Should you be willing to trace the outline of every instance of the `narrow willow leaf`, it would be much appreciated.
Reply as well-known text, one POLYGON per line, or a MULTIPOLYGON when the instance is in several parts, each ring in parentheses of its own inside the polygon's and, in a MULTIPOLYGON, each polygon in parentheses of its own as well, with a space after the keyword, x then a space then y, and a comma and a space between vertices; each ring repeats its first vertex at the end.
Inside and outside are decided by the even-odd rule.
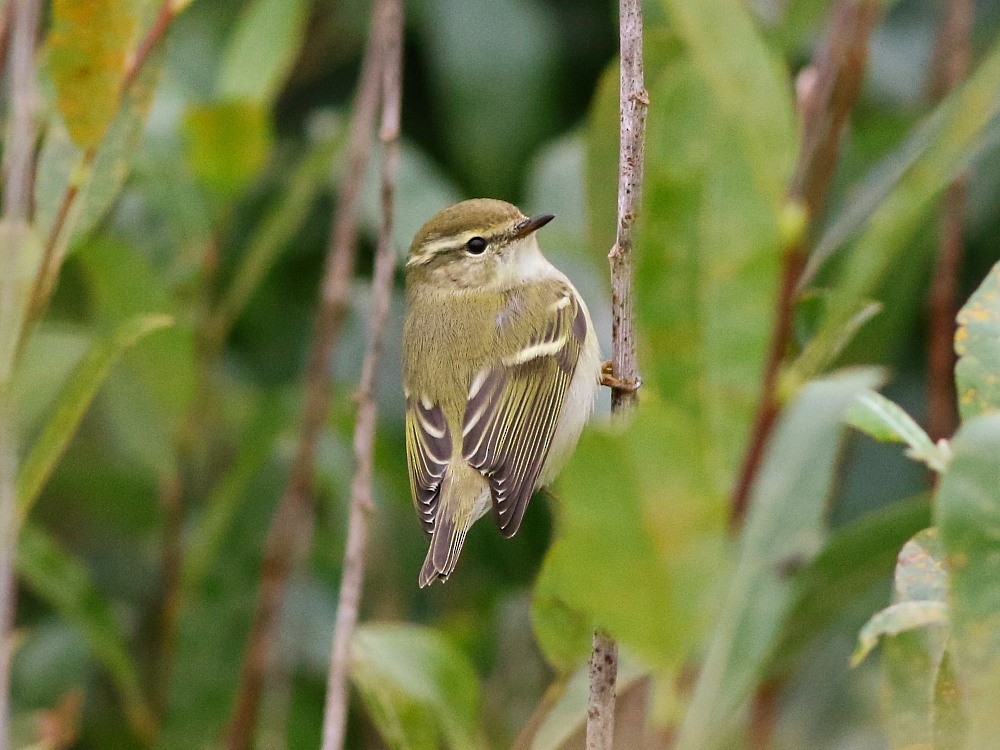
POLYGON ((948 456, 946 444, 936 445, 919 425, 898 405, 875 391, 869 391, 859 395, 857 402, 847 411, 846 420, 850 425, 880 442, 901 443, 908 446, 907 456, 926 464, 931 469, 940 473, 946 469, 948 456))
POLYGON ((29 451, 19 471, 17 481, 18 514, 19 524, 23 522, 76 431, 80 422, 101 385, 114 365, 126 350, 151 333, 171 325, 173 321, 170 317, 162 315, 148 315, 135 318, 125 323, 110 337, 95 343, 74 370, 58 398, 53 412, 35 443, 29 451))
POLYGON ((74 142, 82 149, 91 149, 100 142, 117 112, 125 73, 125 62, 136 28, 136 4, 125 0, 54 0, 52 8, 52 25, 48 40, 49 68, 58 94, 56 102, 74 142))
POLYGON ((222 100, 243 100, 268 103, 276 98, 298 54, 308 17, 309 3, 305 0, 256 0, 245 7, 224 51, 219 75, 218 92, 222 100))
POLYGON ((696 69, 709 88, 721 114, 737 132, 742 151, 751 167, 757 188, 775 212, 783 203, 797 148, 791 96, 792 87, 777 55, 769 48, 755 25, 748 8, 737 0, 662 0, 687 48, 696 69))
POLYGON ((775 432, 753 491, 736 567, 708 647, 708 651, 678 738, 677 750, 706 750, 718 745, 761 675, 793 604, 794 588, 789 570, 808 563, 822 547, 824 532, 823 514, 832 485, 844 414, 859 393, 877 385, 878 374, 865 369, 810 383, 786 411, 775 432))
POLYGON ((94 656, 111 677, 122 702, 130 725, 137 736, 148 742, 155 727, 153 716, 142 692, 136 668, 127 648, 127 640, 113 616, 109 603, 96 588, 83 564, 71 556, 42 527, 28 522, 20 531, 17 555, 17 572, 30 589, 50 605, 63 617, 80 627, 94 656))
POLYGON ((1000 42, 997 42, 966 82, 943 101, 933 115, 918 156, 909 163, 891 190, 871 214, 859 239, 844 263, 826 315, 815 337, 811 340, 793 366, 794 379, 799 382, 812 378, 830 363, 843 329, 866 299, 870 298, 887 271, 916 235, 943 190, 979 151, 988 125, 1000 112, 1000 42))
POLYGON ((437 632, 428 628, 406 625, 363 625, 355 631, 351 646, 351 677, 361 694, 366 706, 382 737, 393 750, 441 747, 440 737, 451 750, 474 750, 487 746, 479 724, 480 687, 475 671, 466 656, 437 632))
POLYGON ((961 687, 963 711, 969 722, 967 750, 993 749, 1000 734, 1000 713, 996 710, 1000 695, 1000 554, 1000 483, 1000 414, 988 414, 974 418, 963 425, 952 442, 953 460, 939 487, 935 508, 937 521, 950 575, 952 620, 951 656, 957 682, 961 687))
POLYGON ((958 326, 955 336, 955 349, 959 357, 955 371, 959 407, 963 420, 1000 408, 1000 263, 996 263, 992 269, 958 314, 958 326))
POLYGON ((932 626, 946 626, 949 620, 947 604, 943 602, 929 601, 908 601, 894 604, 875 614, 861 630, 859 634, 859 642, 851 657, 852 667, 861 663, 877 644, 880 637, 896 635, 905 631, 932 626))

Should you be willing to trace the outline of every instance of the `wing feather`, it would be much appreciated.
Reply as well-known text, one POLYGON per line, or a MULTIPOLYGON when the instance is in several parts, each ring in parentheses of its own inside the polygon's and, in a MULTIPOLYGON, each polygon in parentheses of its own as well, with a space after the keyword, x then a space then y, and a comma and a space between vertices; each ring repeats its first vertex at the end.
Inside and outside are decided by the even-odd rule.
MULTIPOLYGON (((514 341, 509 352, 498 352, 500 363, 475 379, 465 410, 462 449, 464 459, 485 476, 490 485, 495 519, 502 534, 509 537, 517 531, 546 461, 563 405, 587 332, 585 313, 575 294, 565 284, 548 285, 542 298, 534 300, 533 308, 548 311, 529 326, 519 326, 515 315, 506 316, 502 321, 521 333, 521 340, 514 341)), ((509 310, 522 311, 524 304, 512 304, 509 310)))
POLYGON ((448 465, 452 448, 451 435, 443 412, 439 405, 427 402, 419 397, 406 397, 406 450, 411 490, 419 519, 426 533, 433 533, 441 483, 448 465))

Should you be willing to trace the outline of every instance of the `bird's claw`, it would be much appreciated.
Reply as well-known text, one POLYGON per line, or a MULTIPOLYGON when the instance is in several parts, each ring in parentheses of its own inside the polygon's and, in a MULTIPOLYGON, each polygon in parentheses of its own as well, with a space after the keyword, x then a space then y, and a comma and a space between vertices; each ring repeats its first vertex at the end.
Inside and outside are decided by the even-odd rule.
POLYGON ((601 368, 601 376, 600 381, 601 385, 624 392, 635 393, 642 385, 642 380, 638 378, 634 380, 619 378, 613 374, 613 362, 609 360, 602 363, 601 368))

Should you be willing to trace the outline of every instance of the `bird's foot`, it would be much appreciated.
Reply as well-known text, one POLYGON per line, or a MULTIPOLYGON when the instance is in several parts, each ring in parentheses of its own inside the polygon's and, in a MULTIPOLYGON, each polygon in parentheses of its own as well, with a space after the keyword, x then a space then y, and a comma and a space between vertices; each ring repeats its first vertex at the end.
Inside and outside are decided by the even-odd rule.
POLYGON ((601 376, 600 383, 604 386, 625 392, 632 393, 637 392, 642 385, 641 379, 630 380, 617 377, 613 373, 613 364, 611 359, 602 363, 601 368, 601 376))

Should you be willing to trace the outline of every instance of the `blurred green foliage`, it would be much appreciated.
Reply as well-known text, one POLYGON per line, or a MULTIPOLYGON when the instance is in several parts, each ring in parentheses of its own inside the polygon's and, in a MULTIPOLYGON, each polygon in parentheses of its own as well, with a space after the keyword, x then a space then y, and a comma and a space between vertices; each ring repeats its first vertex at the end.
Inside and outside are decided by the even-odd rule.
MULTIPOLYGON (((969 81, 936 107, 924 95, 940 6, 927 0, 884 3, 861 99, 851 115, 826 211, 808 229, 813 252, 795 322, 795 361, 782 380, 786 407, 763 459, 742 533, 727 529, 728 503, 754 421, 792 208, 785 201, 802 127, 794 108, 794 75, 814 57, 829 23, 831 2, 647 1, 646 81, 650 102, 635 284, 643 397, 630 423, 606 425, 606 402, 548 501, 537 497, 517 538, 503 541, 486 520, 477 527, 450 582, 419 591, 415 577, 426 546, 411 507, 405 469, 399 360, 403 294, 398 277, 379 396, 374 515, 361 628, 355 637, 349 747, 576 748, 585 717, 583 665, 593 627, 609 628, 623 644, 623 703, 632 706, 621 731, 657 747, 749 747, 761 701, 769 702, 773 748, 993 747, 1000 682, 1000 571, 996 570, 998 494, 998 269, 1000 238, 1000 11, 980 2, 972 35, 975 67, 969 81), (936 199, 952 177, 970 166, 961 303, 983 282, 960 316, 957 386, 964 423, 952 443, 934 444, 924 431, 926 295, 937 237, 936 199), (859 631, 864 654, 881 642, 880 659, 848 667, 859 631), (926 466, 941 475, 930 510, 926 466)), ((0 386, 11 358, 21 448, 19 594, 13 680, 14 748, 39 742, 39 720, 62 722, 78 748, 217 747, 230 715, 255 600, 265 539, 297 439, 303 369, 369 7, 363 0, 197 0, 183 9, 131 82, 125 72, 160 3, 54 0, 46 15, 39 60, 40 136, 31 228, 0 226, 4 246, 20 242, 20 272, 59 279, 46 315, 19 349, 21 319, 0 333, 0 386)), ((617 9, 602 0, 413 0, 407 4, 403 145, 394 244, 401 257, 414 231, 439 207, 483 194, 556 215, 541 244, 587 298, 607 353, 610 316, 605 256, 615 237, 618 138, 617 9)), ((380 213, 374 164, 363 195, 361 255, 344 334, 333 363, 333 409, 319 447, 315 534, 306 565, 293 576, 257 730, 258 747, 317 747, 352 468, 353 392, 365 343, 372 244, 380 213)))

